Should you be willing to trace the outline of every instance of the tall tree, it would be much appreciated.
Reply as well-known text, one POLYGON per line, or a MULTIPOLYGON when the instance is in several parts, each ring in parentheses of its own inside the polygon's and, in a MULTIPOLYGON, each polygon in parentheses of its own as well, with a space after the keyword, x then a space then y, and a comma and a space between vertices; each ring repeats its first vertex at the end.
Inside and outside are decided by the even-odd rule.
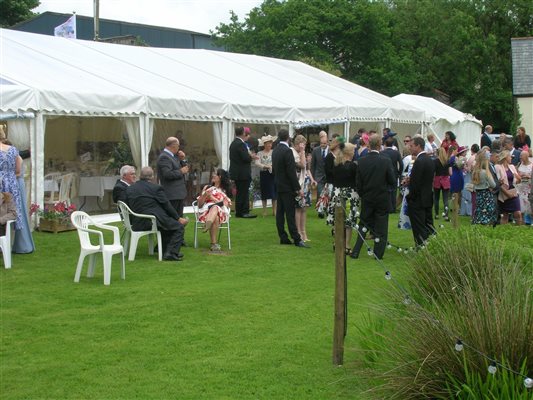
POLYGON ((31 10, 39 6, 41 1, 35 0, 0 0, 0 27, 9 27, 15 24, 23 21, 36 15, 31 10))

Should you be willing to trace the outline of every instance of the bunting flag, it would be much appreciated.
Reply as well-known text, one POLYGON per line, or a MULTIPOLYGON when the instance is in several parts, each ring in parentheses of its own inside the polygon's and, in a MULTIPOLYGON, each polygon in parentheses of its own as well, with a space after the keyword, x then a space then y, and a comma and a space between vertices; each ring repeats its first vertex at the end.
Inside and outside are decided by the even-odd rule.
POLYGON ((56 36, 68 38, 76 38, 76 16, 74 13, 67 21, 60 25, 54 28, 54 36, 56 36))

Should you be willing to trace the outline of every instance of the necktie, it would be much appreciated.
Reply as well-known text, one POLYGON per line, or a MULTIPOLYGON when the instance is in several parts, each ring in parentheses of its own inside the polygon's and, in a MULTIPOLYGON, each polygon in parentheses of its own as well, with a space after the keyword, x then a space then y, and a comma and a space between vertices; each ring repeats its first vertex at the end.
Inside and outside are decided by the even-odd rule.
POLYGON ((322 149, 322 156, 324 160, 326 157, 326 149, 322 149))

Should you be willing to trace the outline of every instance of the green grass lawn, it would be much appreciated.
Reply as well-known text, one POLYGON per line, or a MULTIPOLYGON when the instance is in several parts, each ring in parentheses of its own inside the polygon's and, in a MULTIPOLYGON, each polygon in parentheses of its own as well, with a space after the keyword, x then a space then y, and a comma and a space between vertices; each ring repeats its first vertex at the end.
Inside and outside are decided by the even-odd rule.
MULTIPOLYGON (((72 282, 80 249, 76 231, 56 234, 34 232, 37 251, 29 255, 14 255, 12 270, 1 269, 1 333, 0 394, 3 399, 293 399, 361 399, 366 388, 361 386, 351 365, 357 361, 357 324, 381 302, 379 292, 391 284, 383 278, 383 269, 363 252, 360 260, 348 259, 348 326, 344 367, 332 366, 334 271, 331 230, 310 209, 308 225, 311 250, 279 245, 273 216, 253 220, 231 219, 232 251, 222 255, 212 255, 207 252, 209 241, 207 234, 200 234, 200 249, 193 249, 193 225, 187 228, 186 238, 190 247, 183 248, 184 262, 161 262, 146 253, 146 240, 140 242, 135 262, 126 262, 126 280, 120 280, 119 257, 114 257, 111 286, 104 287, 100 257, 94 279, 86 278, 86 266, 79 284, 72 282)), ((388 249, 384 263, 400 277, 408 264, 409 256, 388 249)), ((390 221, 391 242, 403 246, 412 246, 412 232, 395 229, 397 214, 390 221)), ((221 243, 225 250, 228 244, 223 232, 221 243)))

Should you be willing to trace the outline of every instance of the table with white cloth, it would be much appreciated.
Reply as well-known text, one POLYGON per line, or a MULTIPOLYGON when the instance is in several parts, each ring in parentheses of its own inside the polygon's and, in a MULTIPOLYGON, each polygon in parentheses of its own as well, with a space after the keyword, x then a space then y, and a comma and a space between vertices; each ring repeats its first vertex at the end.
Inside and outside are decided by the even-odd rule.
POLYGON ((112 191, 114 187, 119 176, 91 176, 89 177, 80 177, 79 181, 78 192, 78 196, 84 198, 83 204, 80 206, 80 210, 85 206, 87 197, 96 197, 97 199, 98 208, 102 209, 100 203, 103 199, 106 191, 112 191))

